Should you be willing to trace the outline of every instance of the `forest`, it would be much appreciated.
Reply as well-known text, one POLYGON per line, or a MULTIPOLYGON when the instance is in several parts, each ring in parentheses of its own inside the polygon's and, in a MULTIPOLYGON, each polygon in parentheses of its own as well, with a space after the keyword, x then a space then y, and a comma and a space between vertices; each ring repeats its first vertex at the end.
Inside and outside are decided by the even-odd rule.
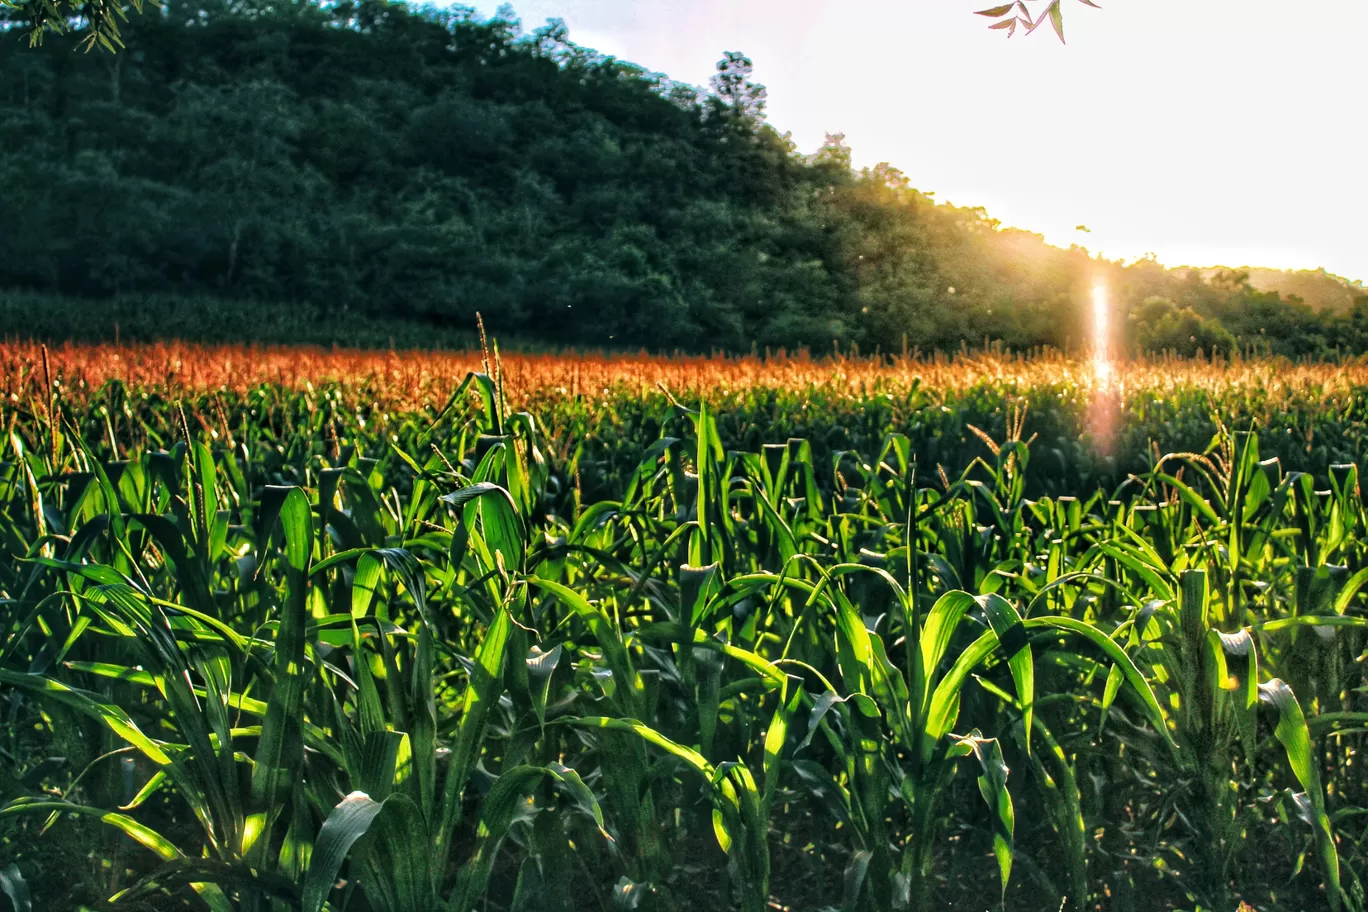
POLYGON ((983 210, 940 203, 891 165, 855 169, 841 133, 807 154, 766 120, 764 89, 743 53, 726 52, 708 89, 700 89, 576 45, 560 20, 527 31, 507 6, 486 21, 469 8, 422 9, 370 0, 321 4, 173 0, 124 24, 122 53, 82 52, 78 36, 51 36, 32 49, 21 21, 11 17, 0 51, 0 334, 27 338, 259 340, 410 344, 470 337, 477 312, 499 338, 543 345, 683 351, 952 349, 992 341, 1014 350, 1073 347, 1092 284, 1104 279, 1129 315, 1115 344, 1133 351, 1257 353, 1316 358, 1368 351, 1368 294, 1346 282, 1338 306, 1315 309, 1294 296, 1254 288, 1244 271, 1169 270, 1150 259, 1123 266, 1000 224, 983 210))

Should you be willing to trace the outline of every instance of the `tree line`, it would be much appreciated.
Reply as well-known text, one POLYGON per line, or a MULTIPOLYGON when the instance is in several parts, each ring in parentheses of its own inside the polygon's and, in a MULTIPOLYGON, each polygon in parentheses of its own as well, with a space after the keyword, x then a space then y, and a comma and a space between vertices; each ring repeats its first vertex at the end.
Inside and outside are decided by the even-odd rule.
MULTIPOLYGON (((1241 273, 1173 272, 1150 260, 1123 266, 1000 225, 983 210, 939 203, 889 164, 856 170, 840 133, 807 154, 765 120, 765 92, 742 53, 726 53, 706 91, 578 46, 560 20, 528 32, 508 7, 486 21, 467 8, 422 9, 372 0, 309 4, 230 0, 170 0, 123 25, 121 53, 76 53, 78 36, 53 36, 31 49, 18 14, 0 32, 0 286, 65 300, 73 327, 110 299, 156 294, 193 300, 209 324, 265 309, 436 332, 473 326, 476 312, 499 335, 554 344, 681 349, 957 347, 993 339, 1013 348, 1078 346, 1087 339, 1089 294, 1099 279, 1112 286, 1130 349, 1254 350, 1305 357, 1368 348, 1368 297, 1333 313, 1254 289, 1241 273)), ((24 333, 23 322, 0 309, 6 334, 24 333)))

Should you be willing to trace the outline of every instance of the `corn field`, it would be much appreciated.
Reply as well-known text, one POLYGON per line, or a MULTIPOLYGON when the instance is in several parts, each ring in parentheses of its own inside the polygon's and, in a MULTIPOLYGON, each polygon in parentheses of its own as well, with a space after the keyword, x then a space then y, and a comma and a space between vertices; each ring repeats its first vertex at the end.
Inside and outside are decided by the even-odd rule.
POLYGON ((0 706, 0 890, 15 909, 167 909, 419 912, 722 909, 1284 910, 1363 910, 1368 778, 1359 757, 1368 735, 1365 510, 1360 488, 1364 367, 1142 364, 1099 392, 1080 365, 1058 359, 660 361, 450 355, 427 363, 395 356, 313 353, 312 380, 277 352, 185 350, 187 367, 158 369, 168 348, 43 351, 10 344, 0 354, 8 384, 0 452, 0 706))

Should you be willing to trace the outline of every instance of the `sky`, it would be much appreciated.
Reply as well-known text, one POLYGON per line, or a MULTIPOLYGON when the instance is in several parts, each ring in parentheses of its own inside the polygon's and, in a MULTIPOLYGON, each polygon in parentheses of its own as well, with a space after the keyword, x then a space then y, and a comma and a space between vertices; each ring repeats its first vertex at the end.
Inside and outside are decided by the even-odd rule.
POLYGON ((996 0, 523 0, 512 4, 528 31, 554 16, 566 20, 573 42, 704 87, 723 51, 742 51, 755 61, 755 80, 768 86, 768 121, 806 153, 817 149, 828 132, 845 132, 857 166, 887 162, 905 172, 913 186, 959 206, 983 206, 1005 225, 1035 231, 1061 247, 1076 243, 1112 258, 1134 259, 1151 253, 1166 265, 1242 265, 1317 269, 1368 282, 1368 79, 1363 69, 1362 0, 1098 0, 1103 10, 1064 0, 1066 46, 1047 27, 1009 39, 973 13, 996 0))

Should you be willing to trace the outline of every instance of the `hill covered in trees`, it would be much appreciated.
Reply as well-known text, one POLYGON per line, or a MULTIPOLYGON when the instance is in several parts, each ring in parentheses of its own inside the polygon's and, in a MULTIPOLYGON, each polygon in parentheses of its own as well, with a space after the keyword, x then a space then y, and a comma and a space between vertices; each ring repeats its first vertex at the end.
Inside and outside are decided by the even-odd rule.
MULTIPOLYGON (((1246 273, 1250 284, 1255 290, 1278 293, 1285 297, 1297 297, 1317 311, 1327 310, 1338 313, 1345 313, 1351 310, 1358 299, 1368 294, 1368 290, 1361 281, 1351 280, 1323 270, 1282 270, 1263 267, 1239 267, 1236 271, 1246 273)), ((1222 270, 1218 268, 1201 269, 1203 277, 1213 277, 1222 270)))
POLYGON ((951 347, 993 339, 1015 348, 1082 343, 1092 285, 1104 278, 1131 319, 1123 322, 1129 347, 1230 350, 1236 346, 1298 356, 1368 348, 1368 297, 1323 312, 1253 287, 1244 273, 1172 272, 1149 260, 1122 267, 999 225, 984 210, 940 204, 888 164, 856 171, 840 134, 806 155, 765 120, 764 93, 742 54, 726 54, 708 91, 576 46, 559 21, 526 33, 509 10, 486 22, 460 8, 439 11, 364 0, 323 5, 171 0, 126 24, 122 53, 77 53, 73 38, 50 38, 33 50, 16 27, 0 34, 0 290, 0 333, 105 333, 110 312, 157 313, 175 299, 183 322, 124 328, 126 332, 194 334, 197 324, 229 335, 286 337, 303 322, 312 341, 328 338, 329 326, 397 327, 416 339, 471 327, 478 311, 494 333, 553 344, 691 349, 773 347, 951 347))

